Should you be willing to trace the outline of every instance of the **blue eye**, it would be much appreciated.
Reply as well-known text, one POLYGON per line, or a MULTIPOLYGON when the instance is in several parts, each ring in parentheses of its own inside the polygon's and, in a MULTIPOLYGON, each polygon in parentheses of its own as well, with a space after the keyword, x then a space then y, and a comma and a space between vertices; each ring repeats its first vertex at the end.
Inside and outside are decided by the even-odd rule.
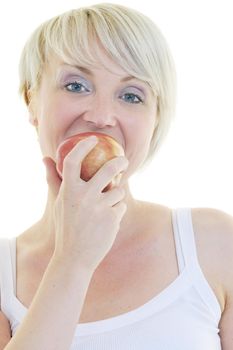
POLYGON ((142 103, 143 102, 141 98, 137 95, 133 93, 126 93, 122 96, 120 97, 126 102, 134 104, 142 103))
POLYGON ((71 82, 73 83, 69 83, 65 85, 65 87, 68 91, 80 93, 83 92, 89 92, 89 90, 82 84, 78 82, 71 82))

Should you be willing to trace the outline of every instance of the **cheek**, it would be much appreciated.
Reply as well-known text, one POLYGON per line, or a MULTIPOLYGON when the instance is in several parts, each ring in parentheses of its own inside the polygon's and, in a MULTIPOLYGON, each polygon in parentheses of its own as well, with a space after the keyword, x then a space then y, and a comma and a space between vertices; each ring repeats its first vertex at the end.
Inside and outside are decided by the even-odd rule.
POLYGON ((63 98, 59 98, 59 94, 53 101, 50 101, 49 105, 46 112, 46 117, 52 121, 56 129, 60 129, 63 130, 65 125, 70 123, 72 119, 75 115, 77 112, 76 108, 70 103, 63 98))
POLYGON ((44 98, 39 114, 39 125, 38 129, 39 139, 40 144, 43 155, 49 156, 55 160, 56 150, 59 144, 64 138, 66 132, 80 113, 77 109, 77 103, 75 107, 73 103, 67 103, 62 99, 57 96, 48 100, 44 98))
POLYGON ((138 164, 142 162, 147 156, 149 150, 152 137, 155 125, 156 119, 156 114, 150 114, 148 115, 144 114, 144 118, 139 118, 126 128, 126 132, 127 136, 126 135, 127 145, 127 156, 132 160, 130 161, 135 162, 138 164))
POLYGON ((139 145, 142 149, 147 148, 150 143, 153 133, 155 125, 156 117, 155 115, 150 115, 142 114, 128 126, 128 136, 132 141, 133 142, 139 145))
POLYGON ((51 104, 52 108, 51 109, 50 116, 53 120, 54 128, 58 134, 58 138, 57 140, 59 144, 69 132, 69 131, 73 126, 76 121, 79 120, 87 108, 87 102, 79 101, 76 96, 71 97, 57 94, 56 100, 51 104))

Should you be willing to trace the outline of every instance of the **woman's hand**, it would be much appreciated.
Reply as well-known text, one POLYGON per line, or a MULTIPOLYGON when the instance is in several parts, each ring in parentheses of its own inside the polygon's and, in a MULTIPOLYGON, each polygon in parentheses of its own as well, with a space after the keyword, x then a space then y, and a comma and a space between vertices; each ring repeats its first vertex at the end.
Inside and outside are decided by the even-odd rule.
POLYGON ((86 268, 94 270, 109 251, 115 239, 119 229, 122 218, 126 211, 126 205, 124 201, 125 194, 124 189, 120 187, 116 187, 106 192, 102 192, 103 190, 114 177, 126 169, 128 165, 128 160, 124 157, 117 157, 105 163, 93 177, 87 183, 80 178, 81 162, 85 157, 98 142, 90 138, 86 138, 78 143, 64 159, 63 168, 63 178, 62 183, 56 171, 56 165, 51 159, 45 158, 44 160, 47 170, 47 178, 48 184, 55 197, 53 217, 56 235, 55 252, 55 256, 70 259, 75 263, 81 264, 86 268))

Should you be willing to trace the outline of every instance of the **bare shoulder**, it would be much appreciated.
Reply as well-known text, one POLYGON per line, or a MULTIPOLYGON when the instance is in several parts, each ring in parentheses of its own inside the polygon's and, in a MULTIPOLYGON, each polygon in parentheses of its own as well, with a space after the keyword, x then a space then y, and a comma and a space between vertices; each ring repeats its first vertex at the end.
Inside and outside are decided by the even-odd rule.
POLYGON ((0 350, 5 348, 4 347, 7 345, 11 338, 11 331, 10 324, 4 313, 0 310, 0 350))
POLYGON ((219 209, 211 208, 192 208, 192 216, 194 220, 203 226, 208 227, 212 226, 212 229, 220 229, 224 228, 224 230, 228 235, 232 236, 233 234, 232 230, 233 228, 233 216, 219 209))
MULTIPOLYGON (((196 236, 198 242, 205 242, 209 247, 211 252, 211 247, 213 248, 213 252, 218 252, 219 256, 230 258, 231 256, 233 259, 233 216, 225 212, 218 209, 210 208, 191 208, 192 220, 194 229, 196 236)), ((226 258, 222 260, 223 265, 226 264, 229 269, 229 262, 226 258)))
POLYGON ((218 289, 219 297, 220 298, 223 310, 226 306, 226 303, 230 301, 233 303, 233 269, 231 268, 233 265, 233 216, 221 210, 212 208, 192 208, 192 220, 200 263, 216 289, 218 289))

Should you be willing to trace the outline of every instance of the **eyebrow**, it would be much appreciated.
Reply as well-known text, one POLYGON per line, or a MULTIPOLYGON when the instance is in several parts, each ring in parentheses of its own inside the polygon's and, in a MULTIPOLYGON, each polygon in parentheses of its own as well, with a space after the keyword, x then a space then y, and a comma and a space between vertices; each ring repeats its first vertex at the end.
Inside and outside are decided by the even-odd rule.
MULTIPOLYGON (((93 75, 92 71, 85 67, 74 65, 76 66, 71 65, 67 65, 81 71, 82 72, 83 72, 93 77, 93 75)), ((137 79, 133 76, 128 75, 128 76, 123 77, 121 80, 121 82, 124 82, 129 81, 135 79, 137 79)))

